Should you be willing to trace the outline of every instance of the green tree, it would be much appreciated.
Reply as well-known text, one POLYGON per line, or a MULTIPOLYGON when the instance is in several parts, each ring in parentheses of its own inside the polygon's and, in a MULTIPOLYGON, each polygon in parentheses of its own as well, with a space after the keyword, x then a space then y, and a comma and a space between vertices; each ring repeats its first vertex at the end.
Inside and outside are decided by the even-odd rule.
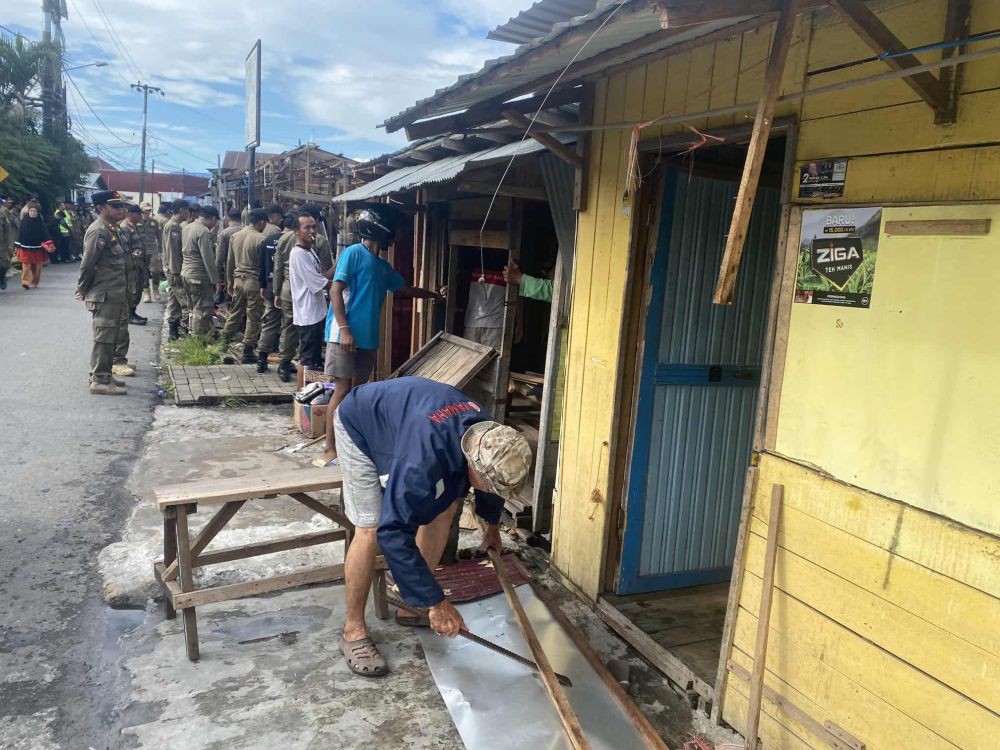
POLYGON ((27 42, 21 37, 0 36, 0 112, 6 118, 11 118, 23 122, 34 119, 33 115, 37 114, 36 106, 38 101, 32 94, 39 83, 43 64, 59 57, 59 48, 51 43, 35 43, 27 42))

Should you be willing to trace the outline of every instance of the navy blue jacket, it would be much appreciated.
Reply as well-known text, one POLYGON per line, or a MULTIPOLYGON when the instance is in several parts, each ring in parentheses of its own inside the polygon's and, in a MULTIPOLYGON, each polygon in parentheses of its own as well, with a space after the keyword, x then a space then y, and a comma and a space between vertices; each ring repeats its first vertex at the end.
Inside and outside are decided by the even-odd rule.
MULTIPOLYGON (((404 599, 414 606, 428 607, 440 603, 445 597, 417 548, 415 538, 418 527, 430 523, 457 499, 464 498, 469 488, 467 462, 461 449, 461 439, 470 426, 493 418, 482 406, 451 386, 423 378, 405 377, 368 384, 354 389, 339 406, 338 413, 345 429, 355 443, 373 462, 384 482, 383 502, 377 537, 383 554, 404 599)), ((476 491, 476 512, 489 523, 498 524, 504 501, 496 495, 476 491)))
POLYGON ((274 232, 259 243, 258 249, 259 267, 259 282, 261 289, 265 291, 265 299, 273 301, 274 297, 273 283, 274 257, 279 239, 283 236, 281 232, 274 232))

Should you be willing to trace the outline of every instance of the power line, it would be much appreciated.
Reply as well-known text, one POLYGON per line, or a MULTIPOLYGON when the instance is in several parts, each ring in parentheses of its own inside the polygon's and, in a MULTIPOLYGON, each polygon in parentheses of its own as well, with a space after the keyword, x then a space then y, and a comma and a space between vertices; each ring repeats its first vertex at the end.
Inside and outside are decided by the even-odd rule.
POLYGON ((203 155, 199 155, 180 147, 158 135, 151 135, 150 137, 163 143, 178 151, 204 162, 211 164, 213 160, 207 159, 203 155))
POLYGON ((107 132, 120 141, 128 145, 137 145, 130 143, 112 131, 110 128, 97 113, 83 94, 72 77, 64 71, 65 76, 90 111, 107 132))
POLYGON ((118 34, 113 25, 110 18, 105 11, 99 0, 92 0, 98 12, 99 16, 112 38, 112 42, 115 44, 125 61, 139 78, 144 78, 143 73, 131 55, 118 34))
MULTIPOLYGON (((69 0, 74 9, 77 18, 79 18, 97 47, 105 58, 111 59, 115 59, 116 55, 110 55, 100 42, 98 38, 86 20, 86 16, 82 13, 74 0, 69 0)), ((118 77, 128 86, 129 82, 119 69, 117 65, 110 65, 118 77)))

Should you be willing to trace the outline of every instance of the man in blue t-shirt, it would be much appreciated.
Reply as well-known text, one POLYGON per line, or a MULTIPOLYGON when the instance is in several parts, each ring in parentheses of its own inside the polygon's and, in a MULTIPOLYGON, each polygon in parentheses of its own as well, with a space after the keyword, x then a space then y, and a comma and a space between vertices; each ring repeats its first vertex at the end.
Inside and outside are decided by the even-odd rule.
POLYGON ((333 424, 333 414, 352 388, 368 381, 374 367, 379 341, 381 312, 388 292, 408 298, 426 298, 442 301, 442 297, 434 292, 406 285, 405 281, 379 253, 393 243, 400 213, 388 207, 374 207, 362 211, 356 225, 363 242, 348 247, 339 254, 330 292, 330 304, 327 312, 325 373, 334 379, 335 390, 327 412, 324 460, 329 463, 337 456, 333 424))
POLYGON ((388 672, 384 661, 368 634, 363 615, 380 547, 403 599, 410 605, 428 609, 431 628, 441 635, 455 637, 464 625, 460 614, 447 599, 431 571, 439 564, 454 514, 471 487, 476 490, 476 513, 487 523, 483 547, 501 548, 498 525, 504 499, 516 496, 532 465, 531 450, 524 436, 514 429, 494 422, 483 407, 452 386, 419 377, 403 377, 360 386, 345 397, 333 420, 343 477, 342 494, 344 514, 356 527, 344 562, 347 616, 340 647, 352 671, 363 676, 379 676, 388 672))

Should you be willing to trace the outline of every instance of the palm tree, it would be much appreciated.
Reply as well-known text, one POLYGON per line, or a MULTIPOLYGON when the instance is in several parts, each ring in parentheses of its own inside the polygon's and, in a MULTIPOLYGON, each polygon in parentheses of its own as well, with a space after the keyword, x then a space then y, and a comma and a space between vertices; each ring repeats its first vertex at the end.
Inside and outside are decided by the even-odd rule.
POLYGON ((0 113, 10 113, 16 118, 23 121, 29 108, 37 106, 38 100, 31 95, 40 80, 44 64, 59 57, 59 49, 55 44, 42 42, 36 43, 27 42, 20 36, 14 37, 0 36, 0 113))

